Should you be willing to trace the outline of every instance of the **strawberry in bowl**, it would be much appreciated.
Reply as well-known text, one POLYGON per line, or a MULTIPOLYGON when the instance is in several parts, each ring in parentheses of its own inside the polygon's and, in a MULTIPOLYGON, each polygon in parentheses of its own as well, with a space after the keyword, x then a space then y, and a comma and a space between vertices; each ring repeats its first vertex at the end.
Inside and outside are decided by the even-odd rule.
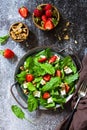
POLYGON ((36 26, 37 27, 42 30, 51 30, 57 26, 59 22, 60 17, 59 12, 56 8, 57 7, 52 6, 54 5, 48 4, 42 4, 38 6, 36 6, 38 7, 34 9, 32 17, 33 19, 33 21, 36 26))

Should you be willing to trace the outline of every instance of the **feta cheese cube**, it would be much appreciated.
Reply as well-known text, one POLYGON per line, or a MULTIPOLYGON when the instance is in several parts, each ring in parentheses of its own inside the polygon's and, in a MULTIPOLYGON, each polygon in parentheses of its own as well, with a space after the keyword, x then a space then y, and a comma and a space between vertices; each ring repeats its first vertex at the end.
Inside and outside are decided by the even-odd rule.
POLYGON ((40 97, 41 93, 40 91, 35 91, 33 92, 34 96, 35 97, 40 97))
POLYGON ((62 91, 61 89, 61 94, 62 96, 66 95, 66 92, 64 88, 62 91))
POLYGON ((72 72, 72 71, 70 67, 65 66, 64 68, 64 72, 67 74, 73 73, 72 72))
POLYGON ((47 103, 52 103, 53 101, 52 97, 51 97, 47 99, 47 103))
POLYGON ((25 90, 27 88, 27 84, 29 83, 25 83, 24 82, 23 87, 25 90))
POLYGON ((40 83, 42 84, 40 85, 45 85, 46 83, 46 81, 42 79, 40 83))

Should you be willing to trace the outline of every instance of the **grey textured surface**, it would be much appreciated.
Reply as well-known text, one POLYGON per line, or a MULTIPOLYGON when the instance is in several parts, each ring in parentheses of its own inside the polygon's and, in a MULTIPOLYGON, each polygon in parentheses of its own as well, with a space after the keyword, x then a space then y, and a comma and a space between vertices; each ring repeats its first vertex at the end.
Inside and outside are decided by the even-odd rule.
POLYGON ((73 38, 72 35, 69 41, 62 41, 60 44, 58 40, 55 36, 55 32, 57 36, 58 31, 58 27, 54 30, 50 32, 44 32, 36 28, 33 23, 31 15, 34 9, 38 4, 43 3, 49 3, 49 0, 39 0, 41 1, 33 0, 20 0, 22 1, 15 0, 11 0, 3 1, 5 0, 0 0, 0 36, 2 36, 6 34, 8 34, 9 26, 13 23, 19 21, 21 21, 27 24, 31 32, 30 33, 29 40, 25 43, 21 44, 13 41, 9 38, 9 39, 6 44, 2 45, 0 45, 0 50, 8 48, 12 49, 15 53, 17 57, 11 60, 6 59, 0 55, 0 130, 54 130, 55 126, 60 123, 63 118, 67 115, 68 111, 64 110, 65 111, 60 111, 58 110, 57 112, 51 111, 45 111, 47 112, 42 111, 38 113, 36 111, 31 113, 26 110, 22 110, 25 112, 27 118, 34 121, 37 125, 35 126, 28 122, 24 120, 17 119, 13 114, 11 111, 11 105, 16 104, 17 104, 10 92, 10 87, 11 85, 14 81, 14 76, 15 68, 17 64, 20 59, 26 52, 27 51, 33 48, 38 46, 49 45, 53 45, 62 48, 66 46, 67 45, 71 47, 76 51, 78 52, 80 60, 81 59, 87 46, 87 0, 59 0, 50 0, 50 3, 54 4, 59 10, 62 16, 62 17, 67 19, 71 22, 73 23, 73 27, 72 32, 75 36, 73 38), (19 7, 24 6, 22 5, 27 6, 30 12, 30 15, 28 19, 24 19, 19 15, 18 10, 19 7), (78 42, 78 44, 75 44, 74 42, 75 38, 78 42))

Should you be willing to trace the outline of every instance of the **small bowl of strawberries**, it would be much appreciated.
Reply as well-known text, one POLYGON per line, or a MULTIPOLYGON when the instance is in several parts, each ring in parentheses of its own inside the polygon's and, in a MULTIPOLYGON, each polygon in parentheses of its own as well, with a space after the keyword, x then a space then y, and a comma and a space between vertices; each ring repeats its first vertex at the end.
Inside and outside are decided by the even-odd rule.
POLYGON ((57 26, 59 22, 60 16, 59 12, 57 8, 51 4, 41 4, 39 5, 34 9, 32 17, 33 19, 33 21, 37 28, 38 27, 40 29, 45 31, 46 30, 51 30, 57 26))

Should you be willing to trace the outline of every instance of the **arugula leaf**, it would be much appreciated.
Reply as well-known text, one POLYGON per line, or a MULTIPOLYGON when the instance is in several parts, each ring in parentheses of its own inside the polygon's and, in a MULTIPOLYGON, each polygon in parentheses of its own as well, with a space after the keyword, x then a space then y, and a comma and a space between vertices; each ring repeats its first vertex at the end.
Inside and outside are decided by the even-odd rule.
POLYGON ((27 103, 28 101, 28 110, 31 112, 37 109, 38 107, 38 102, 37 97, 36 99, 33 95, 29 95, 28 98, 27 103))
POLYGON ((61 84, 61 80, 60 77, 52 77, 50 81, 46 83, 47 84, 43 86, 41 90, 44 92, 50 90, 54 89, 60 85, 61 84))
POLYGON ((13 112, 16 116, 17 117, 21 119, 25 119, 25 115, 21 108, 20 108, 16 105, 12 105, 11 108, 13 112))
POLYGON ((0 38, 0 44, 2 44, 8 40, 9 36, 10 35, 6 35, 1 37, 0 38))
POLYGON ((29 68, 30 70, 31 68, 32 67, 34 63, 33 62, 33 58, 32 57, 28 57, 24 63, 24 68, 27 69, 29 68))
POLYGON ((55 107, 55 103, 53 102, 54 103, 50 103, 44 106, 47 108, 50 108, 55 107))
POLYGON ((57 103, 62 104, 66 102, 66 98, 61 97, 57 96, 59 97, 54 97, 52 98, 54 102, 55 101, 57 103))
POLYGON ((37 90, 36 89, 34 85, 30 82, 27 84, 28 90, 33 91, 37 90))
POLYGON ((40 67, 44 70, 45 70, 46 73, 51 74, 51 75, 55 73, 55 69, 54 68, 51 64, 45 63, 44 64, 40 64, 40 67))

